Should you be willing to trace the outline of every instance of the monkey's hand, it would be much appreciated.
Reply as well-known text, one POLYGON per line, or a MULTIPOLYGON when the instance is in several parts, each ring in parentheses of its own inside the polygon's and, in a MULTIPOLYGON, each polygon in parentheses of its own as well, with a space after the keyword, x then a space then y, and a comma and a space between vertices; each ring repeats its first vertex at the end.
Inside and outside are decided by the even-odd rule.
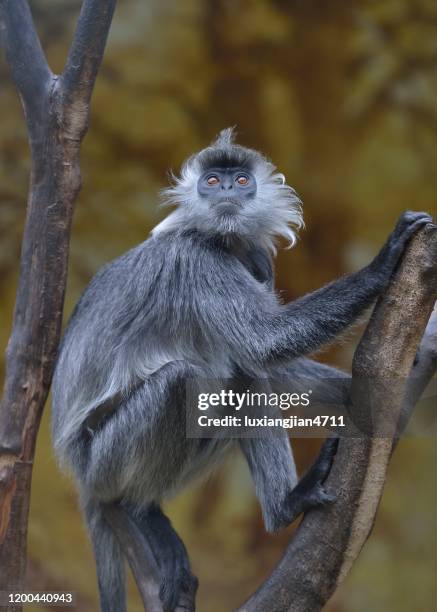
POLYGON ((433 223, 432 217, 426 213, 420 212, 407 211, 401 215, 394 229, 382 249, 369 266, 370 271, 380 277, 381 289, 386 287, 401 256, 409 240, 416 231, 428 223, 433 223))
POLYGON ((288 494, 283 503, 281 511, 275 518, 274 531, 286 526, 291 523, 301 514, 314 507, 331 503, 336 502, 336 496, 327 492, 323 486, 323 484, 329 474, 338 446, 338 437, 332 436, 326 440, 316 461, 305 475, 301 479, 293 490, 288 494))

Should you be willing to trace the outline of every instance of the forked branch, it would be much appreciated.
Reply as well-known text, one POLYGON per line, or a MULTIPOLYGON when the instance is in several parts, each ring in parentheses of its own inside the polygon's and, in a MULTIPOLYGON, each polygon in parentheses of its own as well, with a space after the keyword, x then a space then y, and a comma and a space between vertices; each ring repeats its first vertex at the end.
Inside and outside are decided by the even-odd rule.
POLYGON ((65 110, 66 118, 71 121, 70 126, 79 130, 79 137, 86 130, 89 104, 95 81, 102 59, 109 30, 117 0, 84 0, 74 37, 60 82, 65 110))
POLYGON ((0 0, 0 27, 1 41, 12 76, 21 98, 28 118, 41 113, 44 107, 44 101, 53 76, 48 65, 37 34, 35 28, 27 1, 23 0, 0 0))
MULTIPOLYGON (((53 75, 46 61, 26 0, 0 0, 0 35, 12 76, 23 104, 27 124, 32 163, 31 179, 22 247, 19 284, 17 293, 12 332, 7 348, 5 385, 0 412, 0 591, 23 590, 26 555, 26 541, 31 475, 36 438, 42 412, 48 393, 59 343, 67 272, 69 238, 75 200, 80 188, 79 150, 87 125, 88 107, 95 80, 102 58, 116 0, 85 0, 63 78, 53 75)), ((19 611, 22 606, 10 605, 9 610, 19 611)))

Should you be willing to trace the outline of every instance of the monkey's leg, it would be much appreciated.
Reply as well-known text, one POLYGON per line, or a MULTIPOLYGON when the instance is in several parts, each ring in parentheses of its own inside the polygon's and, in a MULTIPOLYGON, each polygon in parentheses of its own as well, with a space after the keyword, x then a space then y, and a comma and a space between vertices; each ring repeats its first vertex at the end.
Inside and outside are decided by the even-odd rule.
MULTIPOLYGON (((282 386, 288 383, 287 390, 299 393, 306 392, 310 386, 312 393, 311 400, 330 407, 334 406, 341 410, 345 408, 350 386, 350 376, 342 371, 327 365, 305 358, 299 358, 285 365, 279 366, 270 370, 269 375, 274 387, 276 386, 275 380, 280 382, 282 386)), ((302 513, 313 507, 335 501, 335 495, 328 494, 324 489, 323 484, 329 474, 338 445, 338 438, 333 435, 326 440, 318 457, 314 463, 293 489, 288 493, 280 513, 280 519, 285 524, 292 522, 302 513)))
MULTIPOLYGON (((190 365, 182 361, 169 363, 153 374, 140 385, 105 418, 99 423, 94 422, 95 432, 89 435, 89 428, 84 424, 84 437, 88 436, 87 459, 83 469, 83 485, 88 494, 101 502, 110 503, 116 500, 132 509, 153 550, 162 575, 161 595, 167 610, 172 610, 178 602, 184 598, 184 588, 187 584, 191 589, 194 580, 189 571, 189 563, 185 548, 169 522, 156 505, 148 507, 153 501, 162 499, 168 491, 177 487, 182 477, 198 459, 201 440, 188 439, 185 434, 185 383, 187 378, 195 374, 190 365), (141 511, 141 505, 148 510, 141 511)), ((103 591, 110 588, 102 583, 103 591)))
POLYGON ((247 459, 252 476, 254 480, 258 499, 260 500, 265 525, 267 530, 272 532, 286 526, 292 522, 302 513, 313 507, 335 501, 336 497, 327 493, 323 487, 323 483, 329 473, 338 446, 338 438, 332 437, 327 439, 317 460, 301 480, 297 482, 296 472, 288 438, 284 431, 284 436, 278 437, 240 440, 240 444, 247 459))
POLYGON ((259 438, 244 438, 240 440, 240 445, 248 463, 255 485, 256 493, 261 505, 265 527, 269 531, 275 531, 291 521, 284 520, 283 509, 290 493, 295 487, 297 483, 297 475, 293 457, 288 437, 284 430, 283 434, 259 438))
POLYGON ((178 604, 189 610, 194 610, 194 601, 199 580, 191 573, 189 558, 184 544, 169 520, 157 504, 152 504, 145 508, 141 509, 129 504, 125 506, 131 517, 148 541, 161 572, 160 596, 165 610, 173 610, 178 604), (187 601, 183 601, 184 597, 184 593, 187 601))
POLYGON ((99 422, 93 422, 94 432, 89 433, 88 418, 83 427, 83 435, 86 441, 86 462, 83 466, 81 480, 84 488, 91 496, 107 504, 126 496, 149 503, 165 496, 167 492, 177 486, 184 471, 195 459, 199 441, 185 436, 185 390, 186 380, 194 375, 192 367, 187 362, 175 361, 165 365, 144 380, 125 398, 121 399, 115 408, 111 407, 109 416, 100 413, 98 406, 90 416, 99 410, 99 422))
POLYGON ((317 459, 304 476, 299 481, 295 488, 289 493, 284 503, 280 517, 285 525, 289 524, 295 520, 299 515, 314 507, 334 502, 336 499, 336 494, 329 494, 325 489, 323 484, 330 472, 333 460, 338 447, 338 438, 334 435, 326 439, 317 459))
POLYGON ((125 568, 123 552, 109 525, 105 519, 101 505, 93 499, 83 499, 82 504, 93 548, 95 559, 100 601, 100 612, 126 612, 125 575, 125 568))
MULTIPOLYGON (((243 437, 238 441, 247 461, 255 486, 256 494, 261 506, 265 526, 268 531, 275 531, 284 525, 282 514, 282 508, 289 494, 297 484, 297 474, 289 439, 284 429, 280 428, 274 430, 269 428, 247 432, 259 437, 243 437)), ((234 382, 236 390, 241 391, 249 387, 252 394, 259 394, 260 399, 271 392, 269 381, 265 378, 256 379, 237 369, 234 382)), ((275 407, 268 406, 268 402, 261 403, 261 399, 254 405, 246 406, 248 414, 253 418, 266 416, 279 417, 279 410, 275 407)))

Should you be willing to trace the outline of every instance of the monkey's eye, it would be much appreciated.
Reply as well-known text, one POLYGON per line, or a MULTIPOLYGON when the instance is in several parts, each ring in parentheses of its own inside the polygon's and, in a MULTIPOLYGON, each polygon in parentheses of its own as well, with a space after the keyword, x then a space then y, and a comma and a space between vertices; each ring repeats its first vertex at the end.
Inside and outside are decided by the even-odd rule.
POLYGON ((206 182, 207 182, 208 185, 213 186, 217 185, 220 182, 218 177, 216 175, 212 175, 208 177, 206 182))
POLYGON ((248 184, 249 180, 247 176, 243 175, 238 175, 236 179, 236 182, 240 185, 244 186, 248 184))

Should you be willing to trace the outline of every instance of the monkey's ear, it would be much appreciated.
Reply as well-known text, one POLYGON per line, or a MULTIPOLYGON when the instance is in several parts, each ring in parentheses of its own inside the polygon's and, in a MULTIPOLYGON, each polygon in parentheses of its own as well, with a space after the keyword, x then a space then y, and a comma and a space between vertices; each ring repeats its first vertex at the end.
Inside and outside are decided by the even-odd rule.
POLYGON ((236 126, 232 126, 225 129, 221 130, 215 141, 211 145, 219 148, 228 147, 232 146, 234 143, 236 135, 236 126))

